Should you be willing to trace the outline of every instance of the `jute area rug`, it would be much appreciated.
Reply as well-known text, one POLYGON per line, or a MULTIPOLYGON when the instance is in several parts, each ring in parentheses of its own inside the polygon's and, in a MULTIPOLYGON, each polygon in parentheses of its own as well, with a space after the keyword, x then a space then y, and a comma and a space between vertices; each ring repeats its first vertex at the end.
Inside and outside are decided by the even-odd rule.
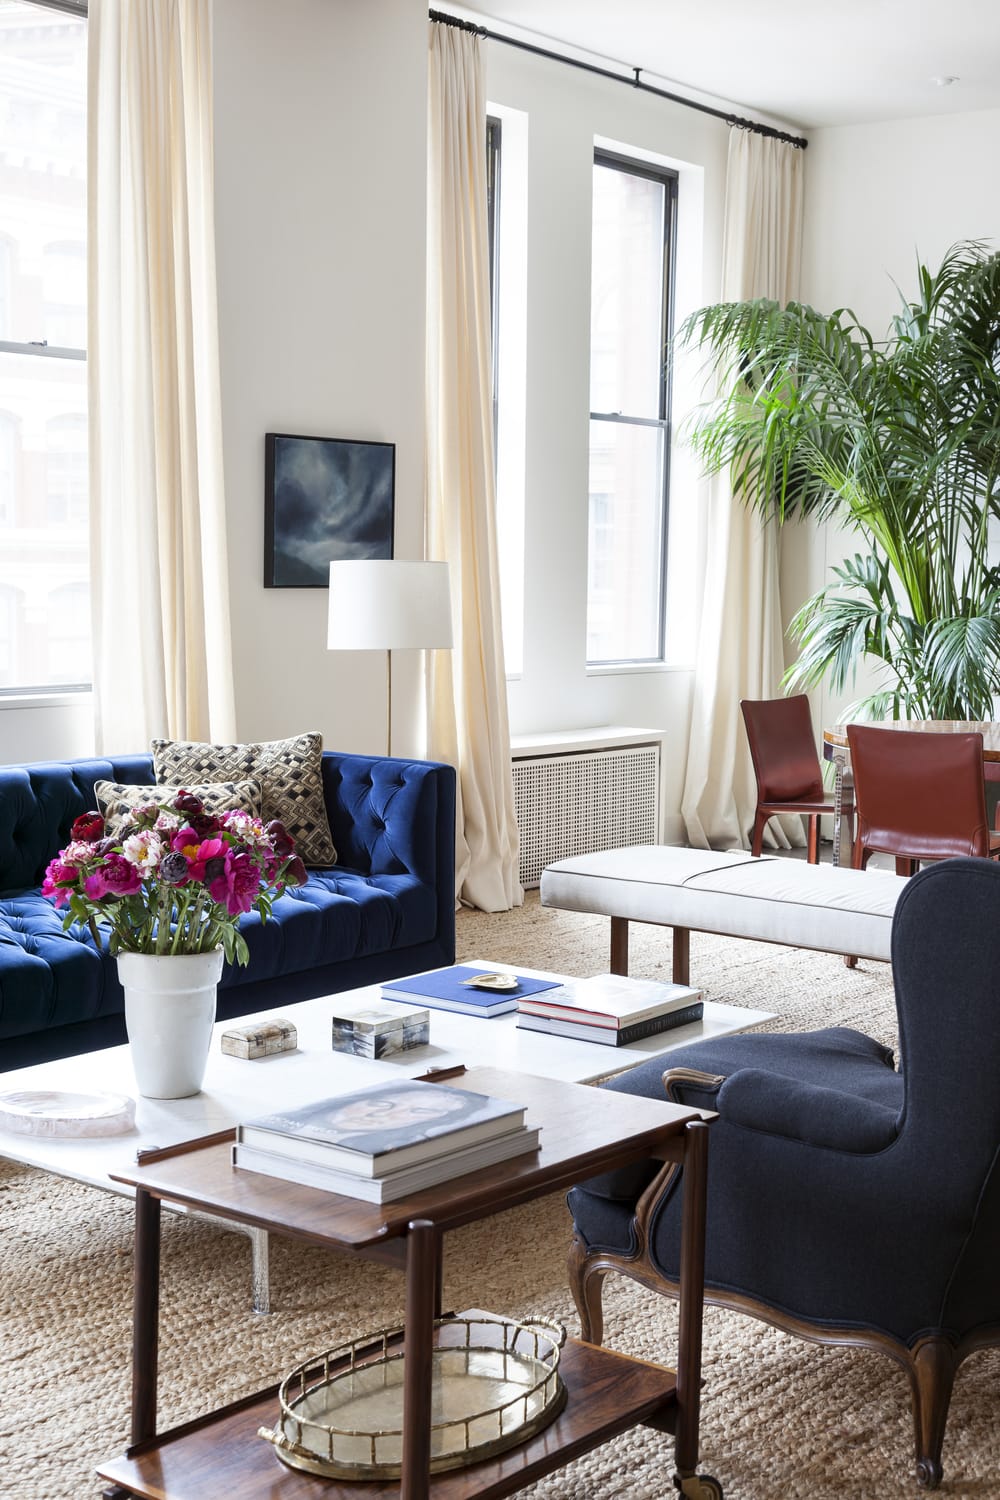
MULTIPOLYGON (((0 1166, 0 1496, 5 1500, 97 1500, 96 1463, 121 1451, 128 1435, 132 1215, 129 1203, 112 1195, 8 1164, 0 1166)), ((706 1311, 701 1468, 721 1480, 728 1500, 859 1500, 863 1495, 893 1500, 916 1496, 907 1379, 887 1358, 807 1345, 746 1318, 710 1309, 706 1311)), ((257 1317, 249 1311, 249 1244, 243 1236, 170 1214, 164 1216, 159 1425, 170 1426, 277 1380, 302 1358, 402 1316, 402 1280, 395 1273, 280 1239, 272 1245, 273 1316, 257 1317)), ((854 1025, 892 1044, 895 1022, 890 974, 885 965, 865 964, 849 972, 838 958, 694 935, 691 972, 713 999, 777 1012, 769 1028, 791 1030, 836 1023, 854 1025)), ((542 1312, 577 1328, 564 1270, 570 1220, 560 1195, 455 1234, 447 1244, 446 1304, 483 1307, 516 1316, 542 1312)), ((607 970, 607 920, 542 909, 531 892, 522 910, 497 916, 465 911, 458 918, 459 957, 511 962, 579 975, 607 970)), ((972 1357, 959 1374, 945 1443, 943 1496, 1000 1498, 997 1384, 1000 1359, 992 1350, 972 1357)), ((538 1500, 659 1500, 672 1494, 672 1441, 640 1427, 522 1493, 538 1500)), ((628 1353, 670 1364, 676 1340, 676 1305, 619 1278, 607 1278, 605 1296, 607 1344, 628 1353)), ((652 977, 669 977, 669 933, 635 927, 631 971, 652 977)))

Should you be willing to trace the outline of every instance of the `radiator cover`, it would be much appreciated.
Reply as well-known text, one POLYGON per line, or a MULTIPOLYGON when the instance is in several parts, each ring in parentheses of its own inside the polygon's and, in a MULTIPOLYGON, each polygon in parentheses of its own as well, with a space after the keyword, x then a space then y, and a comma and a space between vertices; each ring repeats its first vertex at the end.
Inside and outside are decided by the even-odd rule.
POLYGON ((526 888, 538 887, 542 870, 550 863, 577 854, 658 841, 659 817, 660 745, 656 743, 587 751, 577 751, 514 759, 512 767, 516 810, 520 839, 520 882, 526 888))

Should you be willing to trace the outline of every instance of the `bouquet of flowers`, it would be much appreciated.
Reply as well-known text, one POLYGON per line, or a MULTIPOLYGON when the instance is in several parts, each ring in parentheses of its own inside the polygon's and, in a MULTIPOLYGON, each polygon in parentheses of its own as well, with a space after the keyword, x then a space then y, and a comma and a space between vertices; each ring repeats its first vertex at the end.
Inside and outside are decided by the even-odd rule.
POLYGON ((150 802, 137 808, 110 834, 99 812, 83 813, 71 826, 71 841, 48 865, 41 891, 65 911, 64 931, 76 922, 87 925, 99 950, 102 946, 99 923, 107 924, 108 952, 165 955, 202 953, 221 946, 228 962, 248 963, 247 942, 238 929, 240 915, 255 909, 266 922, 275 897, 288 887, 304 885, 307 873, 283 824, 276 820, 266 824, 240 810, 211 815, 197 796, 182 790, 166 809, 150 802))

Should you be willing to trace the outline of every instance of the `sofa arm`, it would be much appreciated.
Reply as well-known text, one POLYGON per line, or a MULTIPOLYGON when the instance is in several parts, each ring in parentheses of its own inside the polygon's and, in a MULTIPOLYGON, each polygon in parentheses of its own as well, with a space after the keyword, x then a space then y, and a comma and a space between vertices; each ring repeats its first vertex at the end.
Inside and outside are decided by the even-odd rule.
POLYGON ((898 1132, 899 1118, 895 1109, 860 1097, 756 1069, 742 1069, 726 1079, 718 1093, 716 1104, 721 1120, 732 1125, 794 1140, 806 1145, 853 1153, 876 1153, 891 1144, 898 1132))
POLYGON ((322 758, 324 798, 339 864, 369 875, 408 874, 433 887, 447 889, 452 911, 454 907, 456 778, 454 768, 443 763, 325 752, 322 758))

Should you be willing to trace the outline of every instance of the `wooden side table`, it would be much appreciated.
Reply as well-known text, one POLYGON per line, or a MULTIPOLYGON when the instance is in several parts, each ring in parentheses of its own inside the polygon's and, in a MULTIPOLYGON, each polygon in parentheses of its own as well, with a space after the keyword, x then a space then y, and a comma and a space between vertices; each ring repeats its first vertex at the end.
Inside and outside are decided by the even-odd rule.
POLYGON ((392 1203, 375 1205, 233 1168, 228 1142, 190 1143, 118 1179, 136 1188, 136 1211, 131 1444, 124 1456, 99 1466, 109 1500, 189 1500, 192 1495, 233 1493, 243 1500, 390 1500, 500 1500, 639 1422, 675 1432, 676 1487, 696 1500, 722 1496, 716 1481, 697 1475, 708 1126, 702 1112, 669 1103, 481 1067, 452 1080, 453 1085, 526 1104, 529 1124, 542 1127, 540 1150, 392 1203), (560 1367, 569 1394, 566 1409, 536 1437, 483 1464, 430 1476, 432 1325, 441 1308, 443 1237, 448 1231, 567 1187, 584 1178, 651 1157, 684 1166, 684 1257, 681 1264, 680 1321, 676 1371, 570 1339, 560 1367), (402 1481, 341 1482, 288 1469, 256 1434, 259 1424, 275 1425, 276 1389, 261 1392, 161 1435, 156 1430, 159 1301, 160 1203, 177 1203, 396 1266, 406 1272, 402 1481))

